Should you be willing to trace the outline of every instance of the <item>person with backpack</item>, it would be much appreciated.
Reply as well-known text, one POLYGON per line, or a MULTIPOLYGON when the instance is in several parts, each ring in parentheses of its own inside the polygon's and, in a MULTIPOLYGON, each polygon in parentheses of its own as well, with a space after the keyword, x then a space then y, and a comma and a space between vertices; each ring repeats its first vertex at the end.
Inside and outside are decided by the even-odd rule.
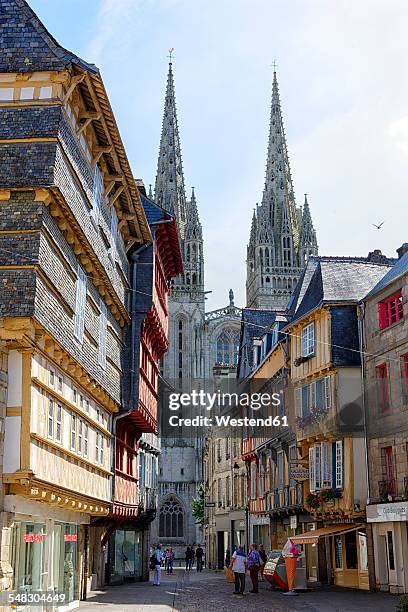
POLYGON ((235 589, 234 594, 243 595, 245 590, 245 586, 246 562, 246 556, 241 543, 238 547, 234 552, 232 556, 230 568, 234 571, 235 585, 235 589))
POLYGON ((267 561, 267 555, 263 544, 259 544, 259 549, 260 563, 261 561, 260 568, 260 575, 259 579, 260 581, 264 581, 264 577, 263 577, 265 565, 267 561))
POLYGON ((150 558, 150 568, 154 570, 153 586, 159 586, 161 579, 161 564, 163 556, 161 550, 161 544, 157 544, 157 546, 150 558))
POLYGON ((248 554, 247 561, 247 565, 249 570, 250 576, 252 583, 252 589, 248 592, 253 593, 259 593, 258 579, 258 575, 260 567, 261 561, 259 553, 257 549, 257 545, 252 543, 250 553, 248 554))

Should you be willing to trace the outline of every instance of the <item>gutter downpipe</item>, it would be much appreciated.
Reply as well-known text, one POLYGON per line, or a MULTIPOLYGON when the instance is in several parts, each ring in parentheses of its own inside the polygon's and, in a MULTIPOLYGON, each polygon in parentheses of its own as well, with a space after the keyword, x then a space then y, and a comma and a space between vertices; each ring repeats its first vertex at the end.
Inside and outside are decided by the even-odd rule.
POLYGON ((360 311, 358 319, 359 345, 361 364, 361 379, 362 399, 362 403, 364 426, 365 453, 366 467, 367 502, 370 502, 371 495, 370 494, 370 470, 368 446, 367 431, 367 409, 366 400, 365 369, 364 350, 365 346, 364 339, 364 330, 365 306, 363 301, 360 305, 360 311))

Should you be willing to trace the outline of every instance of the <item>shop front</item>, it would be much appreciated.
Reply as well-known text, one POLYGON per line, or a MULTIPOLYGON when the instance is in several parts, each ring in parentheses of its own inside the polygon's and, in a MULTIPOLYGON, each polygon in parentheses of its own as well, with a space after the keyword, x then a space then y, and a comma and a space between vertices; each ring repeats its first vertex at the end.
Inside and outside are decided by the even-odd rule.
POLYGON ((109 539, 107 574, 107 581, 109 585, 121 584, 126 581, 142 580, 143 574, 143 532, 140 530, 135 530, 133 526, 117 528, 109 539))
POLYGON ((376 589, 384 591, 389 591, 395 593, 408 593, 408 566, 404 562, 408 557, 408 501, 396 503, 389 503, 368 505, 366 509, 367 515, 367 522, 371 524, 373 532, 375 575, 376 589))
POLYGON ((345 524, 330 525, 317 529, 313 529, 300 535, 292 536, 291 540, 295 543, 301 545, 305 548, 308 572, 312 573, 313 567, 315 565, 315 574, 318 579, 326 578, 329 583, 344 587, 357 588, 364 590, 369 590, 368 548, 367 541, 367 529, 365 525, 345 524))
MULTIPOLYGON (((68 516, 68 520, 34 515, 16 514, 11 524, 10 551, 10 564, 13 570, 13 589, 22 595, 27 595, 34 604, 41 593, 50 593, 58 598, 58 608, 61 612, 79 606, 80 592, 81 563, 82 557, 80 548, 81 544, 81 532, 79 523, 74 521, 76 516, 68 516)), ((39 598, 36 609, 42 610, 41 601, 39 598)), ((52 609, 52 605, 44 605, 43 608, 52 609)), ((55 599, 53 605, 57 608, 55 599)))
POLYGON ((258 544, 264 544, 265 550, 269 550, 271 545, 270 524, 270 519, 269 515, 261 515, 259 516, 251 516, 250 520, 252 528, 252 536, 250 544, 253 543, 258 544))

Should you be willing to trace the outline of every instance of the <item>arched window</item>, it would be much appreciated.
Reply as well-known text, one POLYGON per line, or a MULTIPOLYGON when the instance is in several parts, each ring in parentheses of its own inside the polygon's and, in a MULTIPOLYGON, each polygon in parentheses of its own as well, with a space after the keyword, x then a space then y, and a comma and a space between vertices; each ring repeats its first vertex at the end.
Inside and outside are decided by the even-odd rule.
POLYGON ((173 496, 166 499, 166 500, 162 505, 159 512, 159 537, 168 538, 182 538, 184 531, 184 514, 180 502, 173 496))
POLYGON ((231 329, 228 329, 221 332, 217 339, 216 346, 216 361, 218 364, 229 365, 236 365, 238 361, 239 339, 239 334, 231 329))
POLYGON ((183 362, 183 321, 180 319, 178 323, 178 362, 179 374, 179 378, 182 378, 183 362))

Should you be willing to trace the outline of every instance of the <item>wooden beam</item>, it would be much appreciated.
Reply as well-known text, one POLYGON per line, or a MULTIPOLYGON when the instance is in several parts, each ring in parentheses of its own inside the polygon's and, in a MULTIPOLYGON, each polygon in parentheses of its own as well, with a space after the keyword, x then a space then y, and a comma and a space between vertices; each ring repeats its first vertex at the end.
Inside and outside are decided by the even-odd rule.
POLYGON ((103 154, 107 154, 111 153, 112 149, 112 145, 107 147, 94 147, 93 152, 94 152, 94 156, 92 162, 92 167, 96 167, 95 166, 98 162, 103 154))
POLYGON ((124 190, 124 186, 122 184, 116 191, 112 197, 109 201, 109 207, 112 207, 113 205, 124 190))
POLYGON ((70 84, 64 97, 64 104, 67 102, 77 85, 83 81, 86 75, 85 71, 83 74, 72 77, 70 84))

